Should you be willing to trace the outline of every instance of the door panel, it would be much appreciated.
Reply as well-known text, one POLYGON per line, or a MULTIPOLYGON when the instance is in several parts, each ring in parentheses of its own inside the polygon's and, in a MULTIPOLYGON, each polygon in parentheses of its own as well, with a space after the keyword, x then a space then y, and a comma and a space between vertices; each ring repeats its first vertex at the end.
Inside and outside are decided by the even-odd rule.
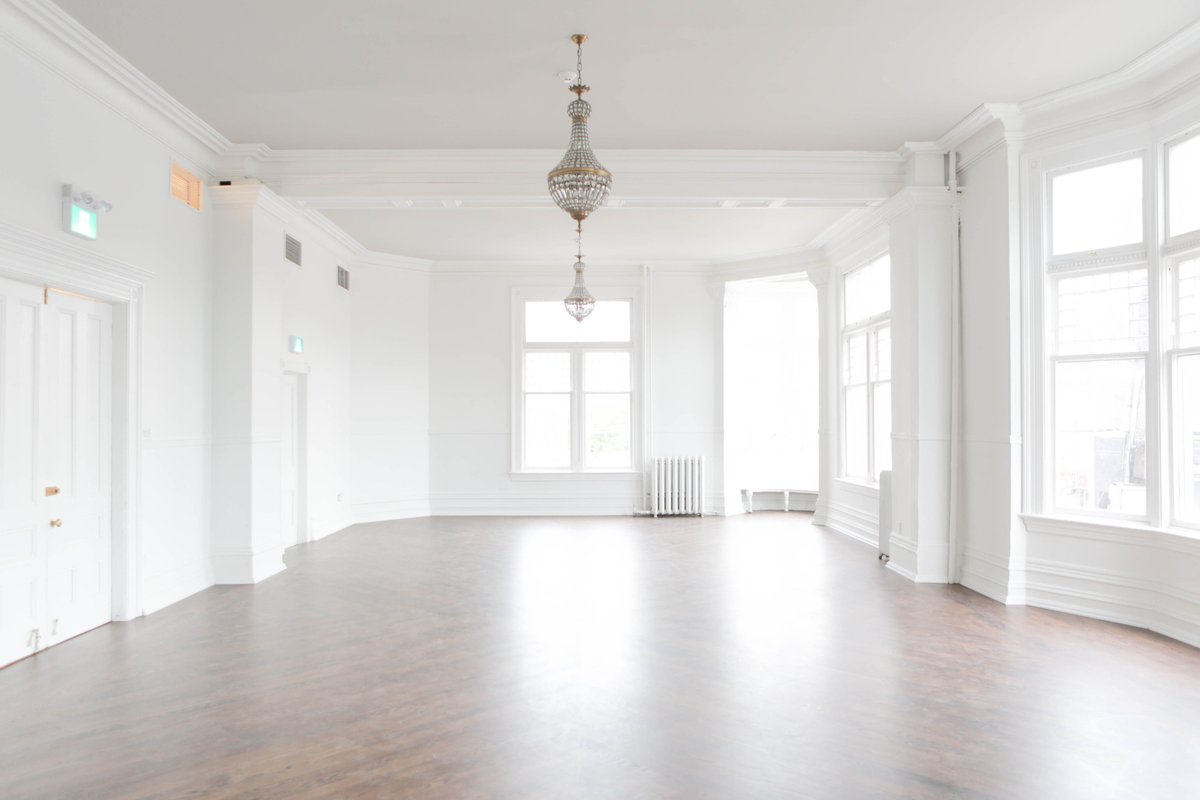
POLYGON ((284 547, 291 547, 299 542, 299 435, 299 395, 298 378, 294 375, 284 375, 282 401, 282 489, 283 537, 284 547))
POLYGON ((47 299, 40 288, 0 279, 0 666, 111 620, 111 307, 102 303, 50 293, 47 299))
POLYGON ((48 309, 51 321, 46 327, 57 339, 46 349, 57 354, 56 381, 53 390, 55 412, 49 421, 47 462, 54 473, 46 476, 49 483, 60 487, 60 493, 45 500, 51 518, 63 521, 61 527, 50 527, 47 548, 47 644, 53 644, 111 620, 110 575, 110 520, 111 310, 106 304, 51 294, 48 309))

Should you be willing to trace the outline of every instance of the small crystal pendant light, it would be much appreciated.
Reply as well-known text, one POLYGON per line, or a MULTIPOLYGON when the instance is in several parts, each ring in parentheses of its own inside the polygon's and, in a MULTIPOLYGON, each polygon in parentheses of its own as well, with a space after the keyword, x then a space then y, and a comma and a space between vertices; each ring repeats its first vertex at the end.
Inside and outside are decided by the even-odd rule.
POLYGON ((572 289, 564 301, 564 305, 568 313, 578 321, 581 322, 593 311, 596 300, 587 288, 584 279, 584 272, 585 266, 582 253, 582 225, 580 222, 577 226, 577 260, 574 265, 575 279, 572 289))

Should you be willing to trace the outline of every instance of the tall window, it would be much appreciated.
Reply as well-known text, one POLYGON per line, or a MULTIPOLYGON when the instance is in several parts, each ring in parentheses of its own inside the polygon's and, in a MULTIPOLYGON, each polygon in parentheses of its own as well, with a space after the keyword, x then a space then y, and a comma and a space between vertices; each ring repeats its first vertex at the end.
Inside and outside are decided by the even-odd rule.
POLYGON ((1144 191, 1145 177, 1156 173, 1156 149, 1063 170, 1049 176, 1044 260, 1047 286, 1045 345, 1047 355, 1048 485, 1054 511, 1143 519, 1154 524, 1200 525, 1200 218, 1200 138, 1190 137, 1163 146, 1166 182, 1161 198, 1144 191), (1162 230, 1162 238, 1151 247, 1146 232, 1162 230))
POLYGON ((891 352, 890 329, 890 258, 884 255, 846 274, 843 281, 842 380, 842 474, 847 477, 877 482, 880 471, 891 469, 891 352))
POLYGON ((561 301, 525 300, 520 303, 519 408, 515 446, 518 471, 572 473, 630 471, 635 467, 634 416, 633 398, 635 354, 631 320, 632 300, 600 300, 591 314, 580 323, 566 314, 561 301))

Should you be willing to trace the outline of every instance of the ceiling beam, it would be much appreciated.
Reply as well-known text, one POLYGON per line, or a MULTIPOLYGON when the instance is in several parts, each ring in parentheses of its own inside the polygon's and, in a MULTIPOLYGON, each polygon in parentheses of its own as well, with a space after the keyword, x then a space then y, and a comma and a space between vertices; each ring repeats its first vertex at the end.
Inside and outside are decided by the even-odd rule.
MULTIPOLYGON (((562 154, 551 150, 276 151, 262 146, 235 149, 221 161, 220 170, 225 179, 255 178, 282 196, 320 210, 385 209, 528 208, 550 207, 544 176, 562 154)), ((625 150, 598 153, 615 177, 610 208, 723 208, 738 209, 862 207, 878 204, 904 186, 904 156, 895 152, 695 151, 653 151, 625 150)))

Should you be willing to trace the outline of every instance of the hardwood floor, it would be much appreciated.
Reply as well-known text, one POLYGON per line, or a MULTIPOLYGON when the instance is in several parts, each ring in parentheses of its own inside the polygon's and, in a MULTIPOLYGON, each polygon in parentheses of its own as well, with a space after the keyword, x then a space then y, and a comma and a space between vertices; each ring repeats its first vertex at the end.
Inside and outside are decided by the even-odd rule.
POLYGON ((1151 633, 1039 610, 1004 607, 960 587, 916 586, 882 568, 869 547, 810 525, 808 514, 762 514, 751 517, 664 520, 435 518, 367 525, 289 551, 287 571, 255 587, 215 587, 143 620, 110 625, 0 671, 0 798, 775 798, 1200 798, 1200 651, 1151 633))

